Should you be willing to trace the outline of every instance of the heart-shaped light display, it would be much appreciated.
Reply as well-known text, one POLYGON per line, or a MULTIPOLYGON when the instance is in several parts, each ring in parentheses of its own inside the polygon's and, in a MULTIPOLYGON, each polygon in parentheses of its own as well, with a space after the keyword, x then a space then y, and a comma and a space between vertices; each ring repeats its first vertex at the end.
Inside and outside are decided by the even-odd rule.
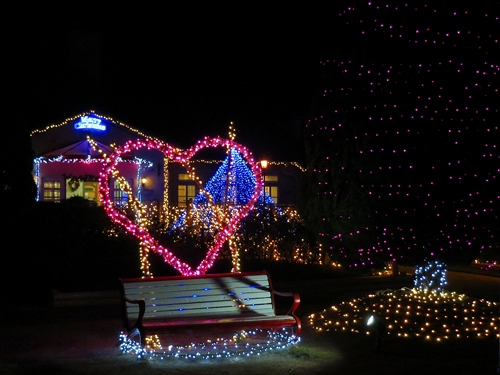
MULTIPOLYGON (((136 237, 151 250, 162 256, 165 261, 185 276, 203 275, 212 266, 222 246, 230 237, 242 219, 246 217, 261 194, 262 184, 262 176, 259 164, 255 161, 247 148, 231 140, 218 137, 214 138, 206 137, 187 150, 178 149, 158 140, 132 140, 127 142, 121 147, 117 147, 113 153, 107 157, 105 165, 99 176, 99 191, 101 201, 108 215, 114 222, 123 227, 130 233, 136 237), (208 249, 205 257, 195 269, 181 260, 166 248, 159 244, 158 240, 152 237, 146 228, 133 222, 122 212, 115 207, 110 195, 109 176, 117 177, 118 173, 116 168, 121 159, 122 155, 140 149, 156 150, 162 152, 164 156, 182 164, 186 169, 190 171, 189 163, 197 152, 205 148, 219 148, 236 149, 246 161, 254 174, 256 183, 253 194, 247 204, 235 211, 232 216, 224 217, 224 222, 220 224, 220 228, 215 237, 212 246, 208 249)), ((192 178, 197 179, 193 174, 192 178)))

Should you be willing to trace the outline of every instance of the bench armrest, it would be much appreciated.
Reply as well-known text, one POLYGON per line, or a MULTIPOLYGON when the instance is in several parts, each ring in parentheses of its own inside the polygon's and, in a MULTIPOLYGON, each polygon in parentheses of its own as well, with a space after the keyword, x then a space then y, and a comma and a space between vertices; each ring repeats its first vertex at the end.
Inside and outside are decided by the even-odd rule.
POLYGON ((288 315, 296 316, 295 315, 294 313, 298 307, 300 303, 300 295, 296 293, 288 292, 282 292, 274 291, 273 289, 272 293, 277 295, 287 297, 293 297, 294 302, 293 303, 290 309, 287 314, 288 315))
MULTIPOLYGON (((132 325, 128 322, 128 318, 123 318, 127 320, 125 321, 124 322, 124 326, 128 329, 126 330, 130 331, 136 328, 142 327, 142 320, 145 313, 145 301, 144 299, 132 300, 125 296, 123 296, 124 301, 127 303, 133 304, 137 304, 139 307, 139 313, 136 322, 132 325)), ((129 315, 125 314, 124 313, 124 317, 129 315)))

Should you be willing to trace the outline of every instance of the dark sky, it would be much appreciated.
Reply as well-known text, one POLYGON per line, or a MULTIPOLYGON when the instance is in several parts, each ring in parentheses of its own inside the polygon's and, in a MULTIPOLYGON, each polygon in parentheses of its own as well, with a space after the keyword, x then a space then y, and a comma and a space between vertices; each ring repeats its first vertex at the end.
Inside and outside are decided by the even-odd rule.
POLYGON ((180 5, 159 5, 152 1, 129 4, 122 1, 50 1, 36 6, 21 3, 5 14, 4 35, 9 65, 5 78, 16 117, 22 114, 26 131, 62 121, 66 118, 91 109, 135 127, 141 128, 184 148, 204 136, 226 135, 230 121, 234 121, 238 140, 259 156, 263 153, 282 160, 302 159, 301 131, 308 116, 312 98, 319 88, 319 68, 322 21, 325 17, 324 10, 305 6, 269 7, 269 3, 237 2, 219 5, 208 2, 184 2, 180 5))

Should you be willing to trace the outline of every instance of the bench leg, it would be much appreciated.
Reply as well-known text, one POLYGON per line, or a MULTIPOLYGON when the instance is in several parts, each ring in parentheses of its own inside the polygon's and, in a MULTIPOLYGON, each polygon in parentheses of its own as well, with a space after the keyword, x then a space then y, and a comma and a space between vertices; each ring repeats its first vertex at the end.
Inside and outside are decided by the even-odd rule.
POLYGON ((143 349, 146 345, 146 339, 144 331, 145 330, 141 327, 135 327, 137 328, 133 328, 128 334, 128 339, 132 340, 134 337, 139 336, 138 341, 143 349))

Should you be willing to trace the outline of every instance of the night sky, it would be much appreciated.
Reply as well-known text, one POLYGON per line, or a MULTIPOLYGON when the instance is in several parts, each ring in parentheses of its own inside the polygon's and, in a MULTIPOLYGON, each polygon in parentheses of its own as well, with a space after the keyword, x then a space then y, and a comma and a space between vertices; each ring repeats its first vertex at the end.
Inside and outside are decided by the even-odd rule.
POLYGON ((299 6, 282 8, 251 2, 222 6, 204 2, 184 2, 180 5, 160 6, 151 1, 129 4, 119 1, 50 1, 36 6, 21 4, 6 12, 7 20, 3 27, 9 67, 5 77, 10 95, 7 105, 14 121, 22 124, 16 131, 28 133, 32 129, 58 123, 69 117, 91 109, 132 126, 148 131, 178 146, 187 147, 203 136, 227 135, 229 123, 234 122, 238 141, 251 149, 256 155, 283 160, 303 160, 303 127, 308 118, 312 100, 319 86, 323 20, 328 17, 325 9, 299 6))
MULTIPOLYGON (((436 210, 444 224, 440 236, 472 237, 477 226, 469 220, 470 213, 480 207, 496 221, 498 158, 496 136, 498 129, 498 0, 489 2, 486 10, 477 2, 463 6, 455 1, 432 2, 417 0, 400 5, 397 1, 334 1, 320 7, 314 4, 281 7, 258 2, 217 4, 201 2, 161 5, 149 0, 133 4, 111 1, 51 1, 33 6, 26 2, 9 5, 2 14, 3 89, 5 94, 1 161, 9 160, 11 170, 19 170, 21 164, 10 156, 20 152, 29 155, 23 162, 23 174, 32 167, 32 157, 27 153, 30 130, 57 123, 91 109, 163 139, 175 146, 188 147, 204 136, 227 136, 230 121, 234 122, 238 141, 251 150, 258 159, 305 161, 305 128, 310 120, 310 140, 314 135, 312 165, 323 157, 325 168, 309 168, 316 173, 330 173, 336 179, 340 174, 330 164, 337 149, 358 147, 353 140, 373 135, 374 140, 366 150, 370 162, 382 160, 377 170, 398 171, 411 164, 412 185, 404 174, 394 173, 397 182, 390 192, 384 184, 379 184, 382 194, 408 197, 408 212, 413 212, 414 197, 431 196, 434 202, 424 206, 436 210), (352 134, 350 138, 337 137, 341 125, 352 134), (468 232, 453 223, 465 220, 468 232)), ((483 225, 485 236, 491 239, 498 225, 483 225)), ((323 184, 325 201, 331 203, 332 185, 323 184)), ((318 204, 326 216, 335 211, 324 204, 318 204)), ((348 173, 365 170, 366 165, 359 164, 364 168, 341 168, 348 173)), ((331 228, 330 238, 337 237, 337 228, 331 228)), ((325 177, 318 176, 319 186, 325 177)))

